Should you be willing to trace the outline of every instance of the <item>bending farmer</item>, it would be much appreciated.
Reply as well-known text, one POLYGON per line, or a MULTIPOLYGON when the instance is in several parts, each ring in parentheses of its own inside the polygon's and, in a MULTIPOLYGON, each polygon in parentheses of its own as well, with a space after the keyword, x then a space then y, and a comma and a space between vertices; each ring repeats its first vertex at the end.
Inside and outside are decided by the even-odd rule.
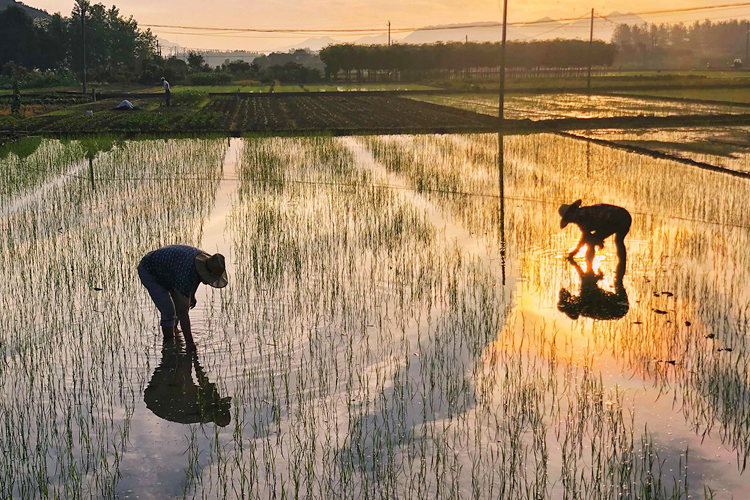
POLYGON ((628 211, 624 208, 612 205, 603 204, 581 207, 582 200, 578 199, 571 205, 562 204, 558 211, 561 218, 560 227, 564 228, 570 223, 577 225, 582 232, 582 236, 574 250, 568 256, 573 257, 583 246, 587 244, 587 252, 586 259, 590 263, 593 259, 596 246, 603 248, 605 239, 614 234, 618 258, 623 264, 626 259, 626 251, 623 238, 628 234, 632 220, 628 211))
POLYGON ((149 252, 141 261, 138 267, 139 276, 161 314, 161 328, 165 337, 170 338, 174 336, 178 319, 189 350, 195 348, 190 325, 189 310, 196 305, 195 292, 201 282, 215 288, 224 288, 228 282, 224 257, 220 254, 210 255, 197 248, 181 245, 171 245, 149 252))

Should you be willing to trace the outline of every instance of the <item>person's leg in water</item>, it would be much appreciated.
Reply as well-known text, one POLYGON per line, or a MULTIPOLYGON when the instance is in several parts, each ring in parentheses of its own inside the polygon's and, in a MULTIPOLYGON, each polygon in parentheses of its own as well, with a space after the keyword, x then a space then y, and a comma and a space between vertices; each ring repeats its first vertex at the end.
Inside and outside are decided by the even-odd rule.
POLYGON ((632 223, 632 219, 629 215, 626 222, 620 230, 615 233, 615 242, 618 258, 618 272, 620 276, 624 276, 627 257, 626 246, 625 248, 624 240, 629 232, 632 223))
POLYGON ((597 247, 602 248, 604 244, 604 240, 612 233, 606 233, 599 231, 594 231, 588 239, 587 237, 586 244, 587 248, 586 255, 587 271, 593 271, 593 261, 597 247))
POLYGON ((176 313, 186 344, 187 350, 195 350, 195 344, 192 335, 189 313, 191 302, 190 298, 186 297, 179 292, 173 291, 171 294, 171 299, 173 302, 175 307, 176 313))
POLYGON ((152 300, 161 314, 161 327, 163 335, 169 338, 174 336, 176 311, 175 306, 169 291, 164 287, 158 283, 155 279, 143 266, 139 265, 138 269, 138 273, 142 283, 149 293, 152 300))

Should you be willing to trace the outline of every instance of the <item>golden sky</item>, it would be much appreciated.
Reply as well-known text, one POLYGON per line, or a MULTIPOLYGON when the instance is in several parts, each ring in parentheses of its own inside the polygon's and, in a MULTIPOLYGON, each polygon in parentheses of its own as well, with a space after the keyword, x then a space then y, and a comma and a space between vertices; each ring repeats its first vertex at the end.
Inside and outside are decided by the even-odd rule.
MULTIPOLYGON (((222 27, 318 29, 327 28, 384 28, 389 20, 394 28, 409 28, 429 25, 502 20, 502 0, 314 0, 214 0, 110 0, 105 6, 115 2, 123 15, 132 15, 141 24, 159 24, 189 26, 218 26, 222 27)), ((545 2, 526 0, 509 0, 509 21, 530 21, 545 17, 556 18, 570 18, 587 16, 592 6, 598 14, 641 12, 665 9, 710 6, 727 3, 737 3, 741 0, 664 0, 657 2, 650 0, 634 0, 625 2, 614 0, 560 0, 545 2)), ((178 34, 168 29, 152 29, 161 37, 186 47, 230 49, 269 50, 296 43, 317 35, 228 34, 217 36, 178 34)), ((679 14, 664 14, 645 18, 653 22, 692 21, 708 18, 717 20, 750 17, 750 5, 746 6, 679 14)), ((73 0, 24 0, 27 4, 51 12, 71 13, 73 0)), ((330 35, 338 40, 350 41, 363 35, 348 38, 338 35, 330 35)))

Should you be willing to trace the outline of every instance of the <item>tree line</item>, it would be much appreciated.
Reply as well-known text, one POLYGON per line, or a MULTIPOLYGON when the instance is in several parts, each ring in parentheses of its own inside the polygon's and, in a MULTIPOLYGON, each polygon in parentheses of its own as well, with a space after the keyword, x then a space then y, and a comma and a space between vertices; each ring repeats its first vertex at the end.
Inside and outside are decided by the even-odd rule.
POLYGON ((321 80, 323 65, 317 56, 303 50, 259 57, 251 64, 241 61, 229 61, 217 68, 209 67, 201 54, 192 51, 185 60, 174 57, 164 58, 159 55, 156 37, 148 30, 140 30, 134 18, 122 16, 116 6, 108 8, 101 4, 92 4, 85 0, 77 0, 69 18, 56 14, 44 19, 32 19, 27 12, 14 5, 0 11, 0 86, 13 87, 22 82, 25 88, 76 84, 82 76, 85 51, 88 81, 96 82, 154 84, 164 75, 171 84, 187 83, 202 85, 228 84, 233 79, 252 79, 267 82, 278 80, 303 83, 321 80), (83 40, 85 29, 85 50, 83 40))
MULTIPOLYGON (((334 76, 343 71, 349 76, 352 71, 363 72, 392 71, 422 73, 438 70, 463 71, 473 68, 493 68, 499 66, 501 43, 434 43, 436 44, 413 45, 399 44, 389 45, 368 45, 338 44, 329 46, 321 50, 320 57, 326 65, 326 76, 334 76)), ((595 40, 591 46, 586 41, 555 39, 557 40, 524 42, 514 41, 507 43, 506 63, 508 67, 532 68, 541 67, 583 67, 588 65, 590 60, 594 66, 612 66, 617 49, 614 44, 595 40)))
POLYGON ((707 20, 688 25, 682 24, 665 24, 617 25, 613 35, 613 41, 618 47, 617 63, 625 66, 649 68, 668 68, 725 67, 735 65, 735 59, 742 59, 743 65, 747 68, 750 61, 746 61, 749 25, 747 21, 733 20, 718 22, 707 20))
POLYGON ((13 5, 0 12, 0 67, 5 67, 10 63, 21 68, 43 72, 49 78, 63 78, 66 73, 81 74, 83 69, 84 49, 89 76, 91 80, 129 82, 146 79, 151 81, 161 70, 165 62, 157 56, 156 38, 149 30, 141 31, 133 17, 123 17, 116 6, 108 8, 101 4, 92 4, 85 0, 77 0, 69 17, 56 14, 44 19, 33 20, 25 11, 13 5), (85 49, 82 41, 85 29, 85 49))

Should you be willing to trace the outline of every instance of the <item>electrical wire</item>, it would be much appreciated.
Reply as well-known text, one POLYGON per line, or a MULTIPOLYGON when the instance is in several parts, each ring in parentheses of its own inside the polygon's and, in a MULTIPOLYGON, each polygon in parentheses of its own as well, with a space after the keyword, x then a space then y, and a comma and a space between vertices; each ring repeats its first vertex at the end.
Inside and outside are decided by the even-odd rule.
MULTIPOLYGON (((480 198, 501 199, 499 194, 452 190, 416 188, 412 186, 388 184, 368 184, 325 181, 317 181, 297 179, 283 179, 284 183, 301 185, 361 189, 376 189, 400 191, 412 191, 422 194, 433 194, 480 198)), ((207 177, 185 177, 175 178, 153 177, 95 177, 94 182, 113 181, 197 181, 213 181, 248 182, 248 178, 234 177, 213 178, 207 177)), ((631 211, 631 214, 653 217, 659 219, 671 219, 683 221, 743 229, 750 229, 750 226, 739 224, 713 221, 704 219, 684 217, 675 215, 666 215, 662 213, 631 211)), ((538 198, 503 195, 503 199, 509 201, 535 203, 556 206, 568 200, 560 199, 538 198)), ((61 173, 62 176, 86 181, 90 181, 90 177, 79 175, 61 173)))
MULTIPOLYGON (((281 28, 239 28, 196 26, 189 26, 158 24, 139 24, 143 27, 215 32, 246 33, 266 33, 322 35, 331 34, 343 34, 360 35, 386 32, 386 28, 331 28, 309 29, 281 28)), ((668 14, 688 13, 746 7, 750 7, 750 2, 735 3, 696 7, 691 7, 672 9, 666 9, 618 14, 611 14, 607 16, 597 16, 614 23, 613 19, 637 16, 656 16, 668 14)), ((399 33, 433 31, 458 30, 470 28, 498 28, 503 26, 501 22, 486 22, 484 23, 475 23, 457 24, 445 26, 429 26, 418 28, 392 28, 391 33, 399 33)), ((508 26, 524 27, 535 26, 541 26, 566 22, 573 23, 587 16, 552 19, 544 19, 533 21, 525 21, 509 22, 508 26)), ((558 29, 562 27, 554 27, 558 29)))

